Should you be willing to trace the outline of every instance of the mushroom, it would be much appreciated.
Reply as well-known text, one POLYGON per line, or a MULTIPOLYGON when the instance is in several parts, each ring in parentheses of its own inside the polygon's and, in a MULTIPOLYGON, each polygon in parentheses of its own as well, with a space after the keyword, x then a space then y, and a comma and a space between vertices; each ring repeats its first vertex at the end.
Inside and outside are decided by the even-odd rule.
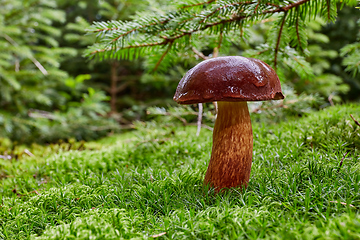
POLYGON ((261 60, 237 56, 227 56, 214 58, 203 61, 187 72, 180 82, 177 88, 173 99, 180 104, 189 104, 211 102, 218 101, 218 112, 213 131, 213 141, 211 158, 205 176, 204 184, 214 187, 217 193, 223 188, 242 187, 246 188, 249 181, 251 169, 253 149, 253 139, 251 121, 247 105, 247 101, 279 100, 284 98, 282 93, 279 79, 275 71, 267 64, 261 60))

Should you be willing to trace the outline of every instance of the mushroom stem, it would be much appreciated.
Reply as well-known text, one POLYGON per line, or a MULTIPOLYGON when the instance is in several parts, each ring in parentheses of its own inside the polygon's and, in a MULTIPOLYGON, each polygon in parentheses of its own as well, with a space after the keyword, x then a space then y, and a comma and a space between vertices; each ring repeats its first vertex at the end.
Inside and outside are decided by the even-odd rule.
POLYGON ((218 102, 218 113, 213 132, 213 142, 211 159, 206 173, 204 183, 216 188, 217 193, 223 188, 240 187, 246 188, 249 181, 252 161, 253 141, 252 129, 250 117, 247 105, 247 102, 218 102))

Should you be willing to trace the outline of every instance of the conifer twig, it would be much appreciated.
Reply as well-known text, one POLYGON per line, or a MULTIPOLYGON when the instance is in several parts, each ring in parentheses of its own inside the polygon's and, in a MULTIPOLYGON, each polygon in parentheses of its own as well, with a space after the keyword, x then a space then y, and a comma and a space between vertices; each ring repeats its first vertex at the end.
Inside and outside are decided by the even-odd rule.
POLYGON ((342 158, 340 162, 339 167, 337 173, 339 173, 340 169, 342 166, 344 158, 348 155, 349 152, 346 152, 344 156, 342 158))
POLYGON ((192 51, 199 57, 204 60, 208 59, 208 57, 207 57, 201 52, 194 47, 192 47, 192 51))
MULTIPOLYGON (((332 201, 329 202, 334 203, 339 203, 345 206, 349 205, 348 204, 344 202, 332 201)), ((351 204, 349 204, 350 207, 355 208, 355 206, 351 204)))
MULTIPOLYGON (((42 74, 46 76, 47 74, 48 76, 48 72, 47 71, 42 65, 39 61, 32 56, 31 55, 29 56, 28 57, 41 72, 42 74)), ((19 46, 11 37, 6 34, 3 34, 4 38, 14 46, 17 47, 19 46)))
POLYGON ((211 17, 213 15, 217 12, 228 7, 233 6, 247 4, 251 4, 255 2, 251 2, 249 1, 247 2, 238 2, 230 4, 225 5, 218 8, 214 10, 209 14, 205 16, 203 20, 200 21, 200 23, 201 23, 205 22, 207 18, 211 17))
MULTIPOLYGON (((311 0, 300 0, 284 6, 280 6, 267 3, 263 3, 269 7, 259 12, 255 12, 248 14, 244 14, 242 10, 233 14, 223 17, 219 17, 214 21, 205 22, 205 21, 218 12, 227 8, 228 7, 238 5, 243 5, 259 3, 250 1, 242 2, 237 2, 218 7, 206 15, 201 15, 194 14, 193 17, 183 20, 182 23, 188 22, 198 18, 204 18, 199 21, 200 25, 199 26, 186 29, 182 29, 182 24, 178 23, 178 28, 170 28, 165 25, 175 18, 169 17, 162 21, 153 21, 147 24, 143 24, 142 26, 136 27, 109 40, 108 44, 114 44, 117 40, 124 39, 126 36, 133 35, 134 32, 144 29, 144 30, 140 32, 146 35, 164 39, 164 41, 156 41, 145 43, 134 44, 121 47, 107 47, 93 51, 89 51, 89 55, 92 55, 103 52, 114 51, 136 48, 155 47, 153 46, 167 45, 171 40, 172 42, 186 36, 190 36, 194 33, 203 31, 220 25, 224 25, 235 22, 239 23, 243 20, 261 16, 284 12, 285 16, 292 9, 306 3, 311 0), (150 27, 159 25, 157 30, 147 30, 146 28, 150 27), (169 35, 161 34, 160 33, 171 30, 170 32, 165 32, 169 35)), ((208 2, 199 3, 192 5, 185 6, 182 8, 188 8, 195 6, 209 4, 216 1, 206 1, 208 2)), ((106 31, 117 29, 106 28, 94 30, 97 32, 106 31)), ((279 50, 280 39, 277 40, 276 54, 279 50)), ((284 17, 279 38, 281 38, 282 30, 285 23, 285 19, 284 17)), ((275 56, 275 65, 277 61, 277 56, 275 56)), ((115 57, 115 55, 109 56, 107 57, 115 57)))
POLYGON ((36 156, 27 149, 26 150, 25 148, 24 153, 31 157, 35 157, 36 156))
POLYGON ((109 51, 116 51, 122 49, 140 48, 145 47, 150 47, 162 45, 166 45, 169 41, 167 40, 165 40, 161 42, 147 43, 148 44, 131 45, 124 47, 121 48, 117 47, 110 47, 98 50, 91 52, 91 54, 94 54, 109 51))
POLYGON ((303 52, 303 48, 302 47, 300 35, 299 30, 299 19, 297 16, 296 23, 296 34, 299 47, 302 52, 303 52))
POLYGON ((283 7, 278 6, 274 5, 275 6, 278 8, 274 10, 269 10, 263 12, 265 13, 272 13, 283 12, 287 12, 291 9, 295 7, 299 6, 311 0, 301 0, 290 4, 283 7))
POLYGON ((356 125, 360 126, 360 123, 356 120, 355 119, 352 115, 351 113, 350 116, 352 118, 356 125))
POLYGON ((173 42, 174 41, 170 41, 170 44, 169 45, 158 61, 155 66, 153 71, 156 71, 158 68, 161 62, 162 62, 166 55, 168 53, 172 46, 173 42))
POLYGON ((215 0, 208 0, 210 1, 198 3, 189 5, 184 5, 186 6, 181 7, 181 9, 189 8, 202 5, 208 4, 217 1, 215 0))
POLYGON ((283 17, 283 20, 282 20, 278 35, 277 41, 275 49, 274 64, 274 68, 276 71, 277 66, 277 62, 278 52, 280 47, 280 43, 283 30, 284 25, 286 20, 287 13, 286 11, 283 17))
POLYGON ((331 17, 331 13, 330 15, 331 10, 330 7, 331 9, 330 4, 330 0, 326 0, 327 8, 328 19, 332 18, 331 17))
POLYGON ((166 234, 168 232, 164 232, 154 235, 150 236, 153 238, 155 238, 160 237, 166 234))

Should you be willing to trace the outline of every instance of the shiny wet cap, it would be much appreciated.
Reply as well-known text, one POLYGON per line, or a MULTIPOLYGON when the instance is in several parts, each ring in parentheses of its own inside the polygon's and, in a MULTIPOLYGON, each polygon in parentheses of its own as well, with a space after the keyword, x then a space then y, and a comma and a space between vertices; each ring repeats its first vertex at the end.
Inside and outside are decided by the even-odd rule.
POLYGON ((279 79, 276 73, 269 65, 262 61, 257 59, 249 58, 238 56, 228 56, 226 57, 219 57, 206 60, 198 64, 193 68, 189 70, 181 80, 177 88, 173 99, 180 104, 188 104, 209 102, 218 101, 252 101, 275 100, 283 99, 284 97, 282 93, 279 79))

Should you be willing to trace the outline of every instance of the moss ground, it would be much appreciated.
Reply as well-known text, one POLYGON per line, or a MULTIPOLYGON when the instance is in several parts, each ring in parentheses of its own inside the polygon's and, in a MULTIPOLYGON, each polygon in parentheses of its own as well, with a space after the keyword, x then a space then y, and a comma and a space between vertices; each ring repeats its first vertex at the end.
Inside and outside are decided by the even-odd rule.
POLYGON ((360 105, 333 106, 305 117, 274 125, 254 124, 254 156, 250 183, 246 190, 236 189, 214 196, 212 189, 204 190, 202 183, 211 151, 212 133, 204 128, 198 138, 194 127, 159 126, 151 122, 137 125, 137 130, 127 134, 114 136, 94 143, 97 150, 61 151, 48 157, 24 157, 17 161, 0 159, 0 239, 128 239, 132 238, 145 239, 153 237, 163 239, 360 239, 360 129, 350 117, 360 120, 360 105))

